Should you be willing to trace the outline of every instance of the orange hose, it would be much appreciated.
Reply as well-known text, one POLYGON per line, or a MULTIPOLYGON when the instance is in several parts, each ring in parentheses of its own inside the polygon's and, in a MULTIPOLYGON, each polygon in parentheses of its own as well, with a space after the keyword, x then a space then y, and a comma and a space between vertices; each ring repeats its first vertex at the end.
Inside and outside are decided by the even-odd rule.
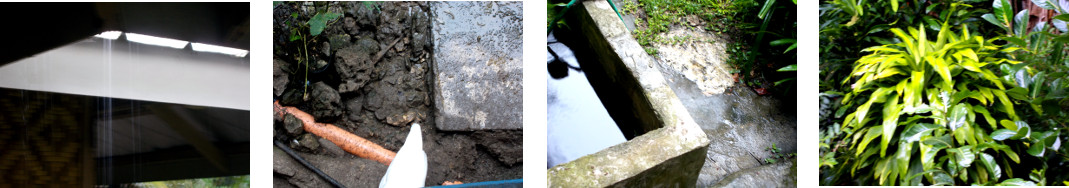
POLYGON ((286 114, 292 115, 302 121, 304 130, 326 139, 334 143, 344 150, 359 157, 373 160, 389 166, 397 153, 386 149, 381 146, 331 124, 325 123, 316 123, 313 116, 294 107, 283 107, 276 100, 273 105, 278 116, 282 117, 286 114))

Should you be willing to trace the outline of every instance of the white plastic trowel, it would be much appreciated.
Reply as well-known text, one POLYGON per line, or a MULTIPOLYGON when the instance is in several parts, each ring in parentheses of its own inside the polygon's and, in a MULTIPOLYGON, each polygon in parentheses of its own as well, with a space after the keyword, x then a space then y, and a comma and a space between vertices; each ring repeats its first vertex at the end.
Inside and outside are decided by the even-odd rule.
POLYGON ((405 141, 388 168, 379 185, 380 188, 401 188, 424 187, 427 171, 427 167, 428 163, 426 154, 423 149, 421 126, 417 123, 413 123, 405 141))

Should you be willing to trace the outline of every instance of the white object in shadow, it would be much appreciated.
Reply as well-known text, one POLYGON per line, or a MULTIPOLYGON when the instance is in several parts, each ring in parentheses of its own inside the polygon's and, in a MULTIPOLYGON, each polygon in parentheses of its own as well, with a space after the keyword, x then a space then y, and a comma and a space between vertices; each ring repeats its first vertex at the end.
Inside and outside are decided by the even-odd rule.
POLYGON ((419 123, 413 123, 409 134, 408 134, 404 144, 397 153, 379 184, 379 188, 401 188, 424 187, 427 171, 427 157, 423 149, 422 135, 419 123))

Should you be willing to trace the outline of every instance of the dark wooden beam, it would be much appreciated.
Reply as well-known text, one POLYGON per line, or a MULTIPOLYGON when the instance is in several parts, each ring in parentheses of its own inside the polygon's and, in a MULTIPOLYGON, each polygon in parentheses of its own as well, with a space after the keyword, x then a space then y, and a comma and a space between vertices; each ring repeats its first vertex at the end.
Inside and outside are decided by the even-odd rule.
POLYGON ((143 153, 112 157, 96 158, 96 164, 101 164, 108 159, 112 165, 110 174, 98 171, 97 176, 98 182, 103 182, 103 178, 110 176, 112 184, 118 184, 142 182, 201 178, 248 175, 250 166, 249 142, 229 144, 217 143, 223 151, 222 156, 226 162, 228 171, 221 171, 207 158, 199 154, 193 146, 182 146, 143 153))

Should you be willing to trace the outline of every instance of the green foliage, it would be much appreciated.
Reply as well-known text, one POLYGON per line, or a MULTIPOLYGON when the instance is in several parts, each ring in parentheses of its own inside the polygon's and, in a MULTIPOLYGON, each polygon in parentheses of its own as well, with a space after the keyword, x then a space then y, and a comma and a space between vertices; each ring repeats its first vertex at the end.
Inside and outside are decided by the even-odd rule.
MULTIPOLYGON (((820 165, 823 185, 1048 185, 1069 179, 1069 169, 1062 165, 1069 161, 1066 148, 1060 147, 1069 117, 1065 90, 1069 62, 1065 57, 1069 15, 1055 16, 1053 20, 1031 17, 1028 10, 1016 10, 1008 4, 1017 2, 1000 0, 970 1, 873 1, 829 0, 821 4, 821 80, 844 80, 840 82, 822 82, 820 165), (826 95, 842 94, 842 106, 825 104, 826 95), (907 31, 890 29, 920 25, 907 31), (824 124, 828 118, 843 124, 824 124)), ((1056 1, 1032 0, 1035 5, 1064 14, 1064 7, 1056 1)))
POLYGON ((772 146, 766 148, 765 150, 771 152, 772 157, 768 158, 765 158, 764 161, 766 163, 775 163, 781 160, 785 160, 791 158, 795 156, 795 153, 791 153, 785 155, 781 153, 781 149, 777 147, 775 143, 773 143, 772 146))
POLYGON ((317 36, 323 31, 326 26, 328 21, 334 20, 338 18, 342 14, 338 13, 328 12, 318 13, 314 16, 308 21, 309 29, 311 36, 317 36))
MULTIPOLYGON (((849 76, 846 72, 855 61, 862 56, 861 49, 871 46, 895 43, 895 36, 885 31, 891 28, 899 28, 914 27, 920 24, 925 24, 929 29, 938 31, 944 22, 953 26, 963 25, 972 31, 980 33, 986 33, 993 29, 980 24, 972 24, 978 21, 976 17, 987 12, 985 3, 973 0, 936 0, 932 1, 924 0, 884 0, 874 1, 852 0, 827 0, 820 3, 820 24, 819 28, 820 36, 820 79, 825 80, 840 80, 849 76)), ((832 83, 821 83, 820 90, 846 90, 845 86, 832 83)))
MULTIPOLYGON (((646 23, 646 28, 639 28, 632 32, 638 42, 647 48, 651 43, 666 41, 657 34, 667 32, 671 25, 687 25, 681 23, 682 18, 688 15, 695 15, 705 20, 708 24, 704 26, 707 30, 711 30, 725 28, 735 28, 741 24, 742 19, 735 20, 735 17, 755 11, 754 8, 758 6, 756 0, 738 0, 740 1, 718 0, 680 1, 660 0, 638 0, 639 5, 633 7, 636 9, 640 8, 647 14, 646 23)), ((624 9, 624 13, 635 12, 630 10, 629 6, 625 3, 624 9)), ((656 55, 656 50, 646 50, 651 55, 656 55)))
POLYGON ((567 9, 570 5, 566 3, 547 3, 547 26, 548 30, 552 30, 553 28, 560 27, 568 27, 564 19, 561 19, 567 9))
MULTIPOLYGON (((289 42, 300 41, 296 47, 297 53, 293 53, 293 59, 297 60, 298 64, 304 66, 304 75, 305 79, 304 86, 304 98, 309 97, 307 93, 307 88, 309 84, 308 77, 308 71, 310 68, 313 61, 310 53, 315 54, 309 51, 309 44, 316 44, 318 37, 329 24, 336 22, 338 17, 342 16, 342 14, 321 10, 309 19, 306 15, 302 16, 296 10, 289 16, 295 20, 298 20, 304 18, 308 18, 308 21, 302 22, 295 22, 291 23, 287 21, 286 24, 289 25, 289 42)), ((365 3, 365 6, 374 4, 365 3)))
POLYGON ((845 172, 868 181, 860 184, 899 185, 954 185, 965 184, 992 185, 1002 182, 1017 183, 1012 174, 1001 172, 1028 171, 1029 167, 1010 164, 1007 158, 1016 164, 1022 162, 1018 153, 1041 154, 1053 145, 1044 143, 1058 139, 1050 139, 1051 132, 1038 133, 1032 132, 1018 114, 1014 104, 1024 102, 1027 88, 1020 87, 993 71, 1002 66, 1010 66, 1021 62, 997 57, 1001 53, 1015 52, 1021 48, 1005 47, 993 43, 994 39, 988 39, 969 33, 968 27, 962 27, 960 33, 952 31, 944 21, 934 40, 930 40, 923 24, 918 28, 909 28, 907 32, 897 28, 889 29, 902 42, 866 48, 862 51, 873 53, 860 58, 854 65, 849 82, 851 91, 843 99, 844 108, 858 109, 846 116, 842 126, 847 138, 853 138, 839 164, 825 163, 835 171, 845 172), (1034 152, 1027 152, 1024 148, 1036 148, 1034 152))

